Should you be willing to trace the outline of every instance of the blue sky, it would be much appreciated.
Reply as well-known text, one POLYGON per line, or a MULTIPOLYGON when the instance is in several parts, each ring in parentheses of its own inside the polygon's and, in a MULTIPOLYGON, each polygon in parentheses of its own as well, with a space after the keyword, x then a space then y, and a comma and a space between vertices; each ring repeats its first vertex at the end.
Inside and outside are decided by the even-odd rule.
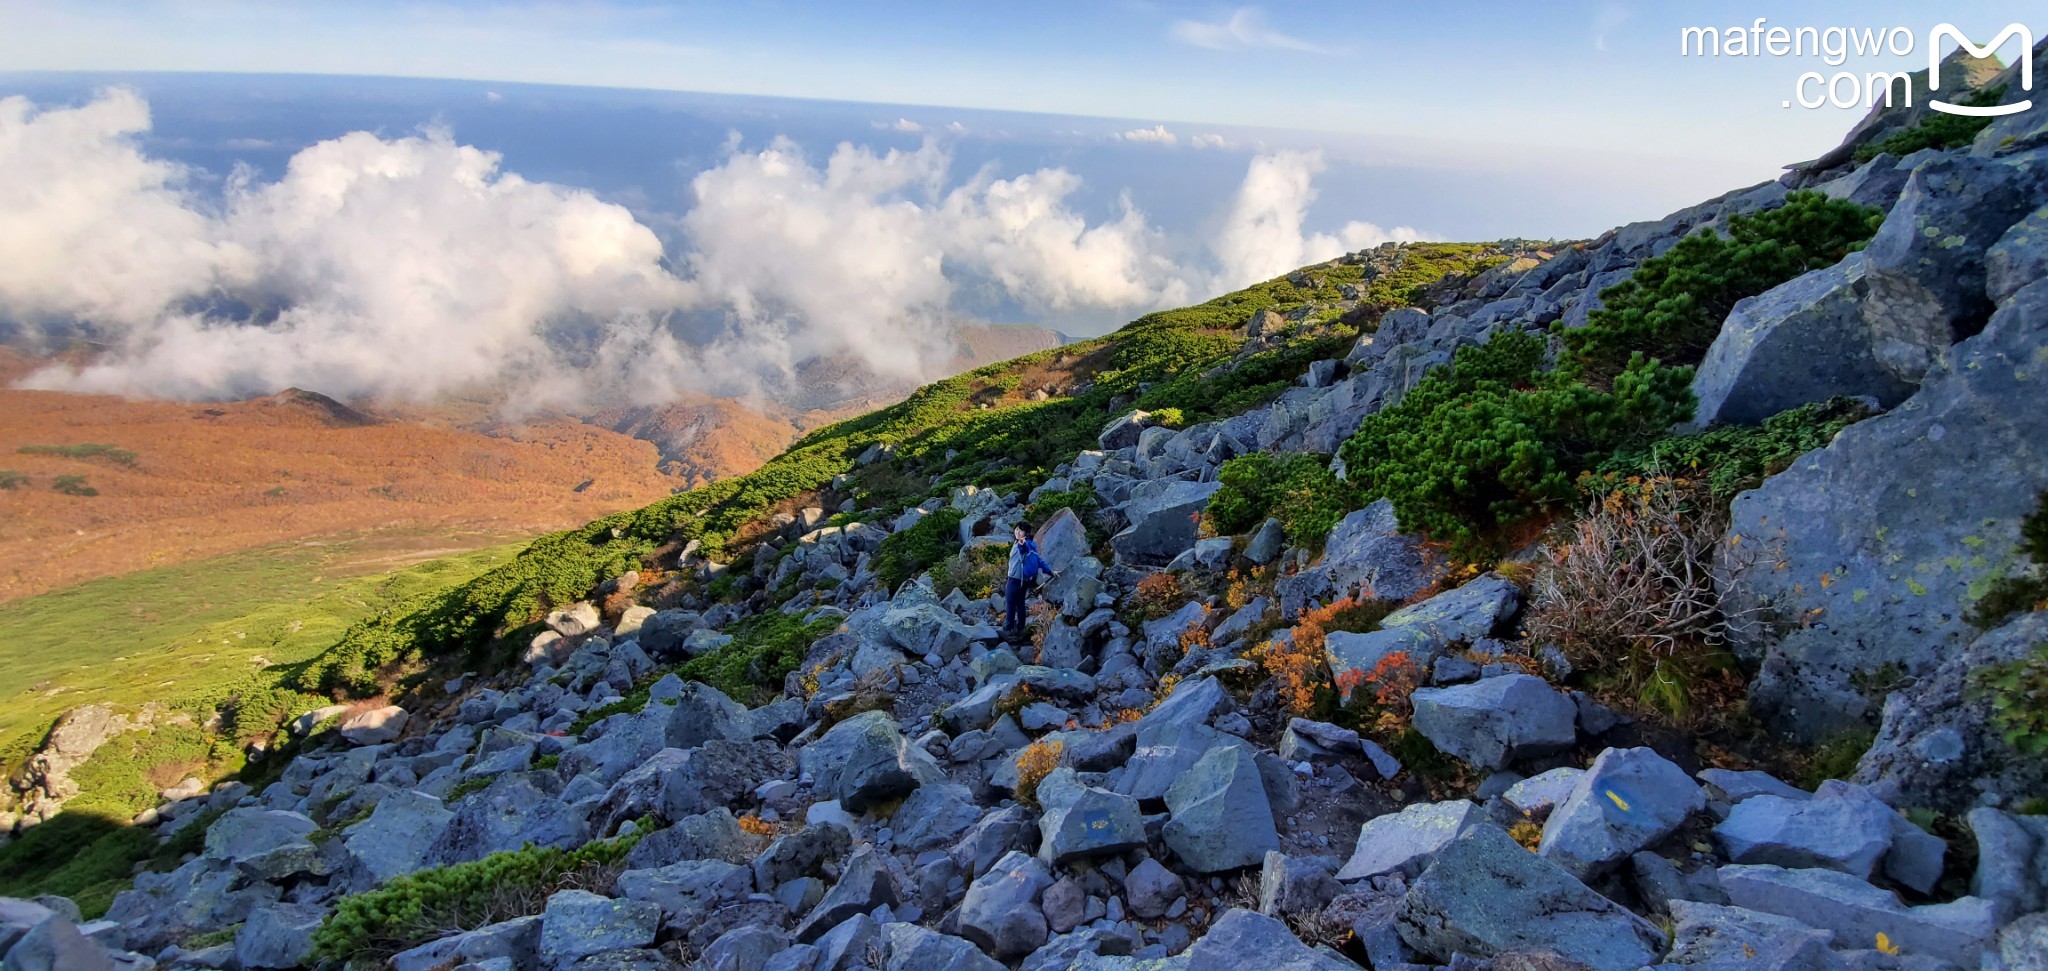
POLYGON ((1834 146, 1863 110, 1786 108, 1800 73, 1924 68, 1927 50, 1846 58, 1681 56, 1682 27, 1902 28, 1917 47, 1942 20, 1984 40, 2027 13, 2011 3, 1619 4, 1269 3, 1263 6, 1116 2, 1004 5, 963 3, 289 2, 282 0, 0 0, 0 341, 91 335, 109 349, 85 369, 39 372, 35 387, 193 398, 236 397, 300 385, 351 398, 418 397, 509 381, 546 407, 791 388, 808 360, 846 357, 890 378, 928 380, 953 362, 952 327, 967 321, 1026 321, 1084 336, 1379 242, 1416 239, 1585 238, 1763 181, 1834 146))
MULTIPOLYGON (((1676 53, 1681 26, 1747 24, 1760 15, 1780 25, 1909 26, 1920 32, 1943 19, 1980 33, 2020 20, 2048 29, 2037 4, 1956 2, 1626 4, 1606 0, 1536 4, 1274 3, 1263 6, 1121 2, 1005 4, 873 2, 854 3, 404 2, 297 3, 274 0, 163 0, 155 2, 0 0, 0 63, 21 70, 195 70, 378 74, 745 93, 1103 116, 1165 122, 1266 126, 1523 151, 1617 153, 1679 159, 1761 179, 1781 164, 1828 148, 1857 112, 1780 108, 1800 70, 1820 65, 1788 58, 1686 59, 1676 53)), ((1918 66, 1917 56, 1858 59, 1854 69, 1918 66)))

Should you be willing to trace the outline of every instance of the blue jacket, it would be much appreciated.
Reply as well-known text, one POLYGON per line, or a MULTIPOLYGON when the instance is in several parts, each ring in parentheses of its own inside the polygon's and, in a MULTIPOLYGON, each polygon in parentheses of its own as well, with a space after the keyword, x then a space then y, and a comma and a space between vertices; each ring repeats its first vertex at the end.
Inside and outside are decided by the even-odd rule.
POLYGON ((1034 541, 1028 538, 1023 541, 1012 545, 1007 572, 1008 577, 1027 581, 1042 573, 1051 573, 1050 568, 1042 558, 1034 541))

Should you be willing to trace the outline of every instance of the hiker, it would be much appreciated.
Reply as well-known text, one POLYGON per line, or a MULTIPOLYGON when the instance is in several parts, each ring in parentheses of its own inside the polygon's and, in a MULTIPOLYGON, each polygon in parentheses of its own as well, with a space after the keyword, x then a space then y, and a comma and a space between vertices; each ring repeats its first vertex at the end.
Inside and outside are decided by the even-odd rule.
POLYGON ((1008 560, 1005 600, 1006 604, 1005 633, 1020 633, 1025 627, 1025 597, 1027 584, 1040 574, 1049 574, 1053 572, 1040 555, 1037 546, 1021 526, 1013 527, 1013 541, 1008 560))

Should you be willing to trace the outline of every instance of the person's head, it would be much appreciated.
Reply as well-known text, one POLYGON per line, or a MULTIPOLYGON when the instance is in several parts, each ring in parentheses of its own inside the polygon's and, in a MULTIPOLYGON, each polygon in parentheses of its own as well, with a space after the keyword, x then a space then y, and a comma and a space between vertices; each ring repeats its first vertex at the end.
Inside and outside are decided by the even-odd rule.
POLYGON ((1027 536, 1021 525, 1013 527, 1013 536, 1016 542, 1022 543, 1026 541, 1027 536))

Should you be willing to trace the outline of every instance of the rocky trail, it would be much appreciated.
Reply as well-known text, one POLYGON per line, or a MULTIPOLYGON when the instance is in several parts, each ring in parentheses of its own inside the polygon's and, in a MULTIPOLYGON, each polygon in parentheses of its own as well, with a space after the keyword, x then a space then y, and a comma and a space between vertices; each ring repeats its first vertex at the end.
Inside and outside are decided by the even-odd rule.
MULTIPOLYGON (((2024 561, 2018 526, 2048 482, 2048 112, 2001 119, 1963 147, 1830 162, 1578 245, 1504 245, 1505 260, 1397 310, 1258 407, 1187 426, 1132 409, 1028 492, 965 485, 896 512, 839 502, 782 512, 722 562, 685 548, 662 555, 697 585, 674 603, 642 605, 639 573, 622 575, 550 615, 515 667, 425 684, 382 709, 310 711, 294 725, 296 755, 267 786, 187 786, 142 820, 167 841, 204 826, 203 844, 169 872, 145 872, 94 921, 63 898, 0 899, 0 948, 7 971, 387 967, 403 971, 1052 971, 1740 969, 1744 971, 2021 971, 2048 968, 2048 816, 2037 814, 2048 770, 2006 732, 1972 672, 2023 664, 2048 638, 2048 613, 2031 604, 1983 630, 1969 619, 1986 586, 2024 561), (1728 645, 1752 676, 1745 710, 1781 743, 1810 745, 1859 727, 1876 733, 1853 770, 1809 788, 1757 769, 1718 766, 1530 632, 1555 533, 1480 569, 1462 569, 1383 499, 1344 513, 1314 540, 1290 539, 1279 512, 1236 535, 1204 535, 1225 462, 1254 453, 1330 455, 1464 347, 1584 325, 1605 291, 1687 238, 1778 207, 1804 189, 1884 213, 1868 246, 1735 305, 1692 378, 1699 422, 1750 424, 1800 406, 1852 397, 1870 414, 1733 499, 1712 569, 1732 625, 1728 645), (921 569, 893 586, 879 575, 891 539, 934 524, 965 561, 1027 524, 1054 572, 1027 640, 1002 637, 1000 597, 975 597, 921 569), (803 631, 781 685, 751 698, 678 675, 773 622, 803 631), (1295 704, 1282 658, 1312 635, 1316 676, 1393 722, 1359 724, 1352 706, 1295 704), (1365 600, 1389 609, 1350 630, 1330 618, 1365 600), (1095 508, 1033 512, 1086 486, 1095 508), (708 591, 721 578, 752 594, 723 600, 708 591), (1385 693, 1394 667, 1413 681, 1385 693)), ((1358 307, 1353 295, 1240 322, 1249 340, 1358 307)), ((1300 270, 1307 279, 1341 266, 1398 267, 1399 246, 1300 270)))

